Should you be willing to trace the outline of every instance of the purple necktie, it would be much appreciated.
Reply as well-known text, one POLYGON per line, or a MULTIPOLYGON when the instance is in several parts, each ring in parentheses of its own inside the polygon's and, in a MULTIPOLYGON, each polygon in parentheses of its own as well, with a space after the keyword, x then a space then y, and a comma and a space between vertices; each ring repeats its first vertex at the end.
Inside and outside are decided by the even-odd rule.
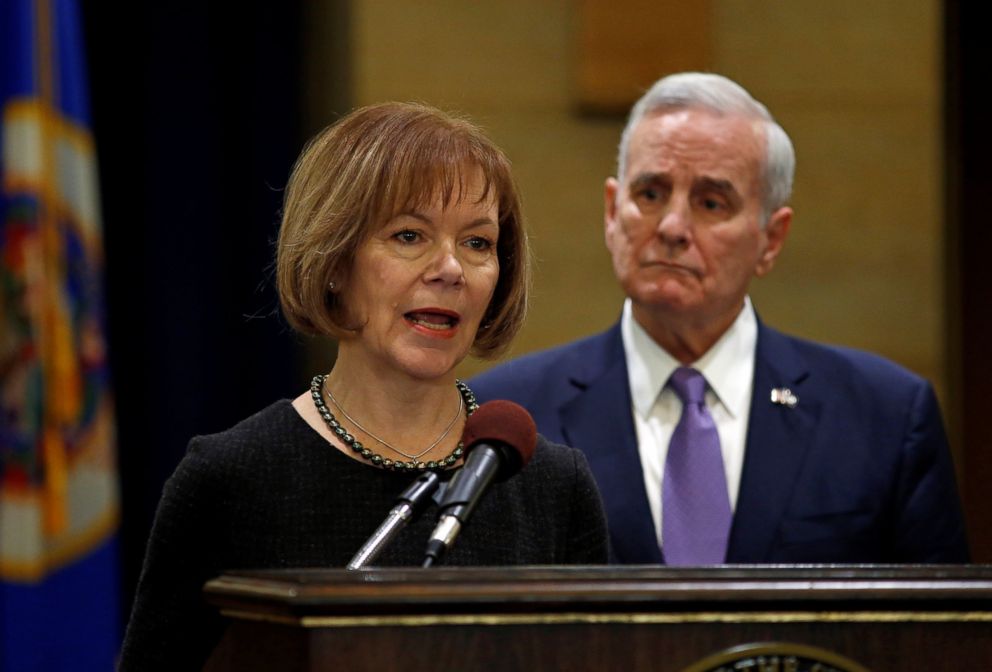
POLYGON ((732 517, 718 432, 712 417, 705 404, 706 380, 699 371, 681 366, 672 374, 668 384, 683 402, 682 414, 672 436, 665 465, 662 485, 663 509, 663 554, 667 565, 719 564, 724 562, 732 517))

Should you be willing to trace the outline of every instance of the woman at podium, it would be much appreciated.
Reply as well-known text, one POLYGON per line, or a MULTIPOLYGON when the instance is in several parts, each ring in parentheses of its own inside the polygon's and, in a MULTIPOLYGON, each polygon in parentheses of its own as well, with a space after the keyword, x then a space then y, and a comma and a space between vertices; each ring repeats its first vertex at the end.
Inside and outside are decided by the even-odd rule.
MULTIPOLYGON (((456 379, 455 368, 469 353, 490 358, 503 351, 522 324, 527 302, 528 252, 518 196, 505 155, 472 124, 422 105, 390 103, 359 109, 315 136, 298 159, 287 186, 277 252, 277 281, 283 313, 290 324, 304 334, 334 337, 338 355, 297 399, 279 401, 223 433, 193 438, 181 464, 166 484, 151 535, 122 654, 121 670, 199 669, 222 634, 224 622, 202 599, 202 585, 226 570, 256 568, 343 567, 384 518, 401 492, 424 470, 438 471, 444 478, 463 463, 462 431, 476 404, 470 388, 456 379)), ((532 461, 522 472, 489 488, 445 560, 449 565, 596 564, 607 561, 605 520, 591 474, 581 452, 539 439, 532 461)), ((419 565, 438 514, 435 506, 403 529, 378 559, 378 566, 419 565)), ((236 381, 226 393, 237 394, 236 381)))

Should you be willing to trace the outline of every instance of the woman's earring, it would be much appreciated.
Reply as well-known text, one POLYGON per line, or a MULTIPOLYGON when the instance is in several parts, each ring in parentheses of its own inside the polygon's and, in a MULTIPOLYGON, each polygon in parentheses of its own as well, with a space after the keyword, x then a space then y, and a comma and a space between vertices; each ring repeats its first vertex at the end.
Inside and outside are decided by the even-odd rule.
POLYGON ((330 281, 328 284, 329 289, 333 292, 336 288, 336 284, 334 281, 330 281))

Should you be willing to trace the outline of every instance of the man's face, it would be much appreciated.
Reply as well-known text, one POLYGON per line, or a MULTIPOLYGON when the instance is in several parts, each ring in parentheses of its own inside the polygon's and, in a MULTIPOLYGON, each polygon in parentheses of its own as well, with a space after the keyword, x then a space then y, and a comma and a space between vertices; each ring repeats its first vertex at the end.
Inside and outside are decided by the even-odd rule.
POLYGON ((631 134, 624 180, 607 179, 605 193, 605 238, 619 282, 633 303, 634 315, 642 325, 661 324, 674 329, 726 330, 739 313, 752 276, 763 276, 771 270, 791 222, 791 210, 784 207, 772 213, 766 226, 762 228, 762 169, 765 150, 763 131, 755 121, 739 117, 722 117, 705 110, 687 109, 646 115, 631 134))

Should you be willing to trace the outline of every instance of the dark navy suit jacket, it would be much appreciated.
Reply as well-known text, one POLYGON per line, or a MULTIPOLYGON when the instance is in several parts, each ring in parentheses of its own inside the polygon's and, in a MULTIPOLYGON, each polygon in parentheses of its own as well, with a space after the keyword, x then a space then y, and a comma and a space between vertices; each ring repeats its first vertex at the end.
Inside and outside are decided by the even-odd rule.
MULTIPOLYGON (((951 459, 938 406, 931 387, 925 380, 880 357, 855 350, 825 346, 787 336, 759 323, 754 380, 742 475, 726 560, 730 563, 835 563, 968 562, 968 552, 951 459), (771 402, 772 388, 789 388, 799 401, 792 407, 771 402)), ((583 449, 597 481, 607 513, 614 560, 623 563, 662 563, 645 491, 632 416, 625 356, 618 324, 606 332, 570 344, 510 361, 469 381, 479 400, 511 399, 531 411, 540 432, 549 439, 583 449)))

